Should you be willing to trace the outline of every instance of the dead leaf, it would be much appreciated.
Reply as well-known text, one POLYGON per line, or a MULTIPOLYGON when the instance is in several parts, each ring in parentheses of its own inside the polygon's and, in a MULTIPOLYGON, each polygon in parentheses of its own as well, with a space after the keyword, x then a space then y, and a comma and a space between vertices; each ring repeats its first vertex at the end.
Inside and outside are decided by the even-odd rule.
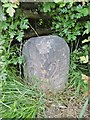
POLYGON ((88 93, 90 96, 90 76, 88 79, 88 93))
POLYGON ((87 75, 83 74, 82 75, 82 81, 83 79, 84 83, 88 83, 89 77, 87 75))
POLYGON ((84 56, 82 56, 80 57, 80 61, 82 61, 84 63, 88 63, 88 55, 84 56))
POLYGON ((81 42, 84 43, 90 42, 90 39, 85 39, 81 42))
POLYGON ((84 93, 83 96, 86 97, 88 96, 88 91, 84 93))
POLYGON ((15 4, 19 5, 19 0, 11 0, 9 1, 15 4))

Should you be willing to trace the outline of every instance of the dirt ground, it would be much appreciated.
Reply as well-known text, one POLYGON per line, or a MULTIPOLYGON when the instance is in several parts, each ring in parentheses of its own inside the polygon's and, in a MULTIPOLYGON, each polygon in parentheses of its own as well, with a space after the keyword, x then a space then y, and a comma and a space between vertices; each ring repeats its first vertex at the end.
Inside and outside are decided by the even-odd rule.
MULTIPOLYGON (((46 105, 47 106, 46 110, 44 114, 45 114, 45 118, 79 118, 79 115, 85 102, 85 97, 83 96, 81 96, 76 93, 75 92, 74 90, 70 89, 66 90, 68 89, 65 90, 67 91, 59 92, 58 93, 53 95, 49 93, 48 92, 48 97, 46 105)), ((83 116, 83 118, 85 118, 89 119, 88 109, 88 105, 86 109, 86 110, 83 116)))

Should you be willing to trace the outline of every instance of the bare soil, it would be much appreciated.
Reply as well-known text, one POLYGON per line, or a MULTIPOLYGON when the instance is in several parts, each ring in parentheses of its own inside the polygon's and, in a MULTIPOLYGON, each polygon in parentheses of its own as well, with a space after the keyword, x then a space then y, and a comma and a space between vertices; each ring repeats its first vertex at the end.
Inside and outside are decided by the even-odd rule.
MULTIPOLYGON (((45 118, 79 118, 79 115, 85 102, 85 96, 83 96, 79 94, 75 93, 76 92, 72 89, 71 88, 67 89, 65 91, 56 93, 57 94, 47 93, 48 95, 48 97, 46 105, 47 107, 45 113, 45 118)), ((83 117, 83 118, 87 118, 89 119, 88 109, 88 105, 84 114, 83 117)))

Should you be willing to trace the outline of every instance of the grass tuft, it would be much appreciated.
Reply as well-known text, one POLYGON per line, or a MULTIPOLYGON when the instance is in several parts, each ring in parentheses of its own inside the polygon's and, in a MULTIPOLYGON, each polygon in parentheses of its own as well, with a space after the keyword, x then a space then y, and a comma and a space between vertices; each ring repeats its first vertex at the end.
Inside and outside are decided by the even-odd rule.
POLYGON ((44 102, 45 95, 36 88, 36 84, 34 87, 34 85, 32 86, 28 86, 24 84, 21 81, 20 83, 20 78, 16 76, 14 75, 16 74, 12 74, 12 75, 8 77, 7 81, 2 81, 2 100, 1 98, 0 102, 2 105, 2 111, 0 111, 0 118, 36 118, 36 117, 40 118, 42 115, 43 110, 44 112, 45 106, 45 100, 44 102))

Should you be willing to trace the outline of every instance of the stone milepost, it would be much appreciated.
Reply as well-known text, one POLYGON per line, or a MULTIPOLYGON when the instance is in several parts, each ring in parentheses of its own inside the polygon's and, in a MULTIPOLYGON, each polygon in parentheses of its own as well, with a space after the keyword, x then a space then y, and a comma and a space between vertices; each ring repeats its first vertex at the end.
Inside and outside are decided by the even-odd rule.
POLYGON ((24 73, 26 80, 31 83, 36 82, 32 80, 32 76, 36 76, 36 77, 40 83, 39 87, 44 91, 48 91, 49 90, 53 92, 54 91, 63 90, 64 87, 67 82, 68 78, 69 65, 70 53, 69 48, 67 44, 64 39, 57 36, 50 35, 46 36, 43 36, 30 38, 24 45, 23 47, 22 54, 24 55, 25 59, 25 63, 23 67, 24 69, 24 73))

